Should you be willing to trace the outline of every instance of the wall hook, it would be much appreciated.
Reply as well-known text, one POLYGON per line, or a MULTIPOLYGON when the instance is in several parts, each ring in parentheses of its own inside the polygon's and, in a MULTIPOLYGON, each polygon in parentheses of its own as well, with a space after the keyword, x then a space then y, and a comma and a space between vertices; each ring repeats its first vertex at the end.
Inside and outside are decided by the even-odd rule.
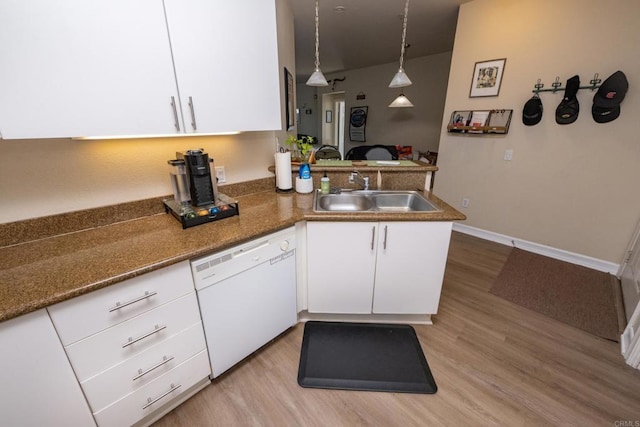
POLYGON ((554 82, 551 84, 553 88, 553 93, 557 92, 561 86, 562 84, 560 81, 560 80, 559 76, 557 76, 554 82))
POLYGON ((541 79, 538 79, 536 84, 534 86, 535 88, 534 93, 537 94, 541 91, 540 90, 545 86, 543 85, 545 84, 541 83, 541 79))
POLYGON ((599 73, 595 73, 594 76, 594 77, 591 81, 590 79, 591 89, 592 91, 598 88, 602 80, 600 79, 599 78, 599 73))

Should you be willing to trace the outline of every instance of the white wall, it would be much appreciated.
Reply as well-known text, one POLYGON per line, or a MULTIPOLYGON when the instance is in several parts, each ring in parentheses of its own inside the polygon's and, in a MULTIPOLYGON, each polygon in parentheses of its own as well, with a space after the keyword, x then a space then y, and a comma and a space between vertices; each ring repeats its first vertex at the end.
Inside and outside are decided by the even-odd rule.
POLYGON ((637 53, 640 45, 640 2, 635 0, 570 0, 560 2, 555 0, 477 0, 462 5, 460 9, 441 133, 438 164, 440 168, 435 181, 435 193, 457 208, 463 196, 470 199, 469 209, 460 209, 468 216, 467 225, 619 264, 640 215, 640 199, 636 196, 640 179, 640 147, 637 125, 640 108, 640 58, 637 53), (617 70, 625 71, 630 84, 619 119, 606 124, 596 124, 590 115, 593 93, 588 90, 579 90, 580 114, 575 123, 562 126, 555 123, 554 112, 563 94, 542 93, 544 115, 541 123, 532 127, 523 126, 521 118, 522 108, 539 78, 548 88, 558 75, 563 83, 577 73, 585 85, 598 72, 603 79, 617 70), (463 136, 446 133, 446 124, 453 110, 514 108, 514 115, 508 136, 463 136), (474 62, 507 57, 500 96, 488 98, 468 98, 474 62), (502 160, 506 149, 514 150, 513 161, 502 160))
MULTIPOLYGON (((172 192, 167 161, 175 156, 175 152, 195 148, 204 148, 215 160, 217 166, 225 166, 228 183, 238 182, 274 176, 266 169, 274 163, 273 155, 276 150, 276 141, 284 142, 286 131, 254 132, 231 136, 82 141, 61 139, 12 141, 0 139, 0 223, 3 223, 166 195, 172 192)), ((289 0, 276 0, 277 7, 279 54, 280 68, 286 67, 295 75, 293 16, 289 0)), ((284 85, 281 71, 281 104, 284 129, 284 85)))
POLYGON ((398 68, 398 62, 325 75, 328 80, 346 77, 345 81, 336 83, 333 91, 331 83, 328 87, 318 88, 318 98, 315 102, 314 116, 316 120, 316 129, 320 129, 325 116, 321 108, 322 93, 345 91, 347 121, 345 132, 345 150, 361 144, 412 145, 416 149, 437 151, 440 134, 440 130, 451 56, 451 51, 446 53, 405 60, 405 69, 414 84, 404 89, 405 95, 413 102, 415 108, 389 108, 388 106, 401 92, 397 89, 389 89, 388 85, 398 68), (351 108, 356 106, 368 106, 368 116, 366 128, 366 143, 349 142, 348 116, 351 108), (356 97, 362 91, 366 96, 366 100, 357 100, 356 97))

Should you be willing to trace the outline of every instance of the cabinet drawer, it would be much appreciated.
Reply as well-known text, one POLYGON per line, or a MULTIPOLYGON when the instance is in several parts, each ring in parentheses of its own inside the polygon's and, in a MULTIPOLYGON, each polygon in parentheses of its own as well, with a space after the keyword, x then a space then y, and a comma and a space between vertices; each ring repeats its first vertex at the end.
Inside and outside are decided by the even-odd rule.
POLYGON ((189 262, 185 261, 123 282, 49 307, 48 310, 61 340, 65 346, 146 312, 194 290, 189 262))
POLYGON ((131 425, 146 416, 163 406, 209 375, 209 365, 206 351, 202 351, 192 358, 186 361, 167 373, 149 383, 135 392, 118 401, 106 408, 94 414, 95 419, 100 427, 107 426, 122 426, 131 425), (155 400, 157 402, 149 404, 155 400))
POLYGON ((143 387, 205 349, 206 345, 201 322, 173 336, 124 362, 117 365, 102 373, 87 380, 81 384, 84 392, 93 412, 98 412, 114 402, 143 387))
POLYGON ((201 321, 195 292, 192 293, 99 333, 66 347, 66 351, 79 381, 83 382, 93 376, 111 367, 135 356, 170 337, 201 321))

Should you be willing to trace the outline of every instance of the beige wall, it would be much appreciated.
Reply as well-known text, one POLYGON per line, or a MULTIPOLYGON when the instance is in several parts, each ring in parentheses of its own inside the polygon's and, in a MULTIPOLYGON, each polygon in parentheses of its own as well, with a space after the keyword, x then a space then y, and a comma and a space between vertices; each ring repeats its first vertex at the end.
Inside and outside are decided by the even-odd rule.
MULTIPOLYGON (((273 163, 277 140, 284 141, 287 133, 279 131, 245 133, 233 136, 196 137, 86 141, 61 139, 0 141, 0 223, 3 223, 166 195, 172 192, 167 161, 175 156, 175 152, 195 148, 204 148, 215 160, 217 166, 225 166, 228 183, 239 182, 273 176, 267 169, 273 163)), ((295 75, 295 66, 293 32, 293 14, 288 0, 277 0, 278 10, 278 32, 280 69, 285 66, 295 75)), ((247 119, 250 120, 250 100, 247 100, 247 119)), ((285 92, 281 74, 281 94, 285 92)), ((283 123, 284 119, 284 106, 282 101, 283 123)))
POLYGON ((468 216, 467 225, 619 264, 640 215, 640 198, 636 197, 640 180, 640 141, 637 124, 640 111, 640 57, 637 53, 640 45, 640 2, 635 0, 577 0, 567 1, 545 0, 477 0, 461 6, 459 17, 441 132, 439 163, 440 169, 435 180, 435 193, 457 208, 464 196, 470 199, 470 207, 461 210, 468 216), (631 87, 623 103, 621 117, 608 124, 596 124, 590 115, 593 93, 588 90, 579 90, 580 114, 575 124, 561 126, 556 124, 554 114, 563 93, 543 93, 544 116, 541 123, 532 127, 523 126, 521 118, 522 108, 539 78, 548 88, 558 75, 563 83, 577 73, 584 86, 598 72, 603 79, 617 70, 625 71, 631 87), (453 110, 514 108, 514 115, 508 136, 459 136, 446 133, 446 124, 453 110), (488 98, 468 98, 474 62, 507 57, 500 96, 488 98), (513 161, 503 161, 505 149, 513 149, 513 161))

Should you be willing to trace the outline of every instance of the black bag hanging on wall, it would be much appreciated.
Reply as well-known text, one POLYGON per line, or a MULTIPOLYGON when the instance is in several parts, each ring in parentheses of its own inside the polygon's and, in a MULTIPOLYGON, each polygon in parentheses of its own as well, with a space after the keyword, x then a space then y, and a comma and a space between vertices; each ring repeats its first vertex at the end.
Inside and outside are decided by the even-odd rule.
POLYGON ((569 124, 575 122, 579 114, 579 104, 576 95, 580 86, 580 80, 578 74, 568 80, 566 86, 564 97, 563 99, 556 109, 556 122, 559 124, 569 124))

